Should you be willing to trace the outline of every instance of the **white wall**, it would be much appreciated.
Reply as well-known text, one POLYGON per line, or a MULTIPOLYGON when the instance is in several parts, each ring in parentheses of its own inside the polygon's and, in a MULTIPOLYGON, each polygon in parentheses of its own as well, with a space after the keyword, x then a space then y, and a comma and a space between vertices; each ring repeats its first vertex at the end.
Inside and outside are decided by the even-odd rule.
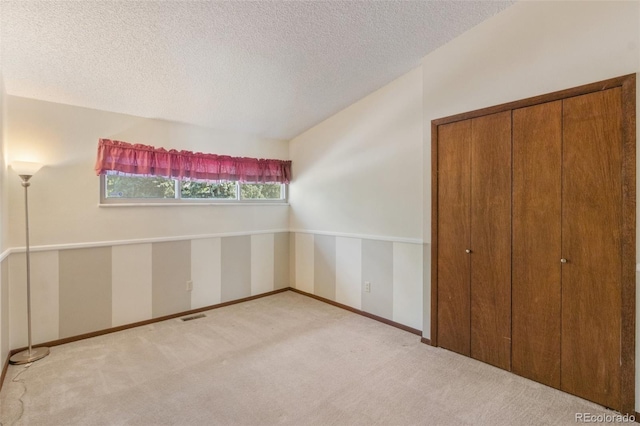
POLYGON ((303 291, 321 296, 416 329, 422 328, 422 145, 422 70, 418 67, 319 124, 291 141, 290 146, 294 180, 290 186, 290 229, 295 232, 294 256, 295 268, 292 285, 303 291), (363 291, 363 279, 370 282, 370 292, 363 291))
MULTIPOLYGON (((245 206, 207 206, 99 207, 99 180, 94 171, 98 138, 108 138, 163 147, 237 156, 288 159, 288 141, 271 140, 166 121, 143 118, 22 98, 7 96, 6 135, 7 160, 32 159, 48 164, 32 180, 30 191, 30 221, 32 246, 186 236, 221 233, 284 229, 288 228, 288 206, 245 206)), ((10 247, 23 247, 22 194, 19 179, 14 173, 9 173, 9 230, 8 243, 10 247)))
MULTIPOLYGON (((423 59, 424 129, 424 185, 426 195, 424 199, 424 243, 431 242, 430 212, 431 208, 431 136, 430 121, 437 118, 560 90, 640 71, 640 2, 628 2, 564 2, 520 2, 455 39, 423 59)), ((426 302, 423 328, 425 337, 430 337, 430 304, 426 302)), ((636 410, 640 409, 640 375, 636 377, 636 410)), ((430 280, 425 278, 424 293, 430 295, 430 280)), ((640 366, 640 357, 635 363, 640 366)))
POLYGON ((316 231, 420 240, 422 233, 422 101, 421 96, 422 72, 417 68, 359 101, 290 141, 290 156, 293 162, 294 181, 290 187, 290 225, 293 230, 316 231))
POLYGON ((3 254, 7 248, 6 241, 8 221, 8 212, 6 183, 6 168, 4 158, 4 150, 5 146, 4 142, 5 118, 5 101, 4 80, 0 70, 0 362, 4 362, 9 352, 9 326, 8 313, 9 309, 8 292, 8 259, 2 259, 3 254))
POLYGON ((6 177, 7 173, 7 169, 5 161, 5 125, 6 121, 5 116, 6 114, 5 99, 6 98, 2 73, 0 71, 0 254, 4 252, 8 247, 8 214, 7 181, 6 177))

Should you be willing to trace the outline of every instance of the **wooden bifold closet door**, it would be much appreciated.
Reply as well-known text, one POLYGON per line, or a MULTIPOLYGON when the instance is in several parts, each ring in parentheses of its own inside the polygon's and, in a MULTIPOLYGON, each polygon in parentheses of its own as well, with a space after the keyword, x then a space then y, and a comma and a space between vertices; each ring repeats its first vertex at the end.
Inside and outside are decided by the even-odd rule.
POLYGON ((471 119, 441 126, 438 131, 440 143, 438 157, 440 184, 438 194, 439 213, 438 235, 440 255, 437 265, 437 274, 446 285, 438 287, 438 329, 440 346, 470 357, 470 256, 466 252, 470 245, 470 165, 471 119))
POLYGON ((612 330, 620 330, 621 283, 622 176, 621 94, 619 88, 607 90, 516 110, 513 114, 513 147, 514 169, 513 200, 513 331, 512 342, 513 372, 610 407, 620 407, 620 333, 612 330))
POLYGON ((433 121, 433 206, 432 343, 620 411, 634 414, 635 394, 635 172, 635 74, 433 121))
POLYGON ((512 290, 512 372, 556 388, 560 387, 561 313, 561 281, 562 153, 562 100, 519 109, 513 111, 513 265, 512 290))
POLYGON ((447 285, 439 287, 438 323, 441 346, 505 369, 510 369, 511 285, 511 225, 511 113, 505 112, 441 126, 439 130, 440 144, 438 154, 440 185, 438 194, 440 207, 438 239, 441 257, 437 265, 438 275, 447 285))
POLYGON ((563 100, 563 183, 562 250, 566 263, 562 263, 562 328, 561 389, 609 407, 620 408, 621 312, 622 251, 622 104, 620 87, 563 100))
POLYGON ((507 370, 511 370, 511 112, 504 112, 472 119, 471 170, 471 305, 471 357, 507 370))

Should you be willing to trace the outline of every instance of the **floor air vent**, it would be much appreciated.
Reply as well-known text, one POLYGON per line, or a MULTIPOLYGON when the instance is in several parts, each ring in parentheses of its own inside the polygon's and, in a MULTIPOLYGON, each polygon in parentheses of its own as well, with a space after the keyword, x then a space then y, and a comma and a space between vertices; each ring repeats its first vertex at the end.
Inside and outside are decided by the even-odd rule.
POLYGON ((182 321, 189 321, 197 319, 206 317, 206 315, 204 314, 198 314, 196 315, 190 316, 181 318, 182 321))

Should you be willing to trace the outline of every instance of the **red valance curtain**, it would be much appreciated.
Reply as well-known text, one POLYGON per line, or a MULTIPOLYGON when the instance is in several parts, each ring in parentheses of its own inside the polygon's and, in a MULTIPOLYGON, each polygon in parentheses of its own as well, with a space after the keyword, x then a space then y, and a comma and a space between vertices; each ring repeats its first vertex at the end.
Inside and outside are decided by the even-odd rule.
POLYGON ((106 139, 100 139, 95 169, 97 174, 113 174, 158 176, 188 180, 227 181, 234 181, 254 183, 289 183, 291 178, 291 161, 224 156, 212 154, 196 153, 189 151, 168 150, 140 144, 134 144, 106 139))

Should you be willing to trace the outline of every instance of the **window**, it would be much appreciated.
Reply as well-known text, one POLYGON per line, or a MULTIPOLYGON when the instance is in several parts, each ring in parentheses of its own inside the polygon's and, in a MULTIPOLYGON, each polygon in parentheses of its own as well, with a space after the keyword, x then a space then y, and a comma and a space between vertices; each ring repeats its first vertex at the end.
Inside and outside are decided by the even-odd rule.
POLYGON ((101 202, 107 204, 158 203, 192 203, 213 202, 217 203, 244 202, 286 202, 286 185, 278 183, 264 184, 232 182, 208 182, 173 179, 161 177, 131 176, 109 175, 101 175, 101 202))
POLYGON ((105 204, 170 203, 203 203, 272 202, 286 203, 286 186, 291 180, 291 160, 264 159, 230 156, 187 151, 168 150, 151 146, 107 139, 99 139, 98 151, 95 168, 96 174, 100 176, 100 201, 105 204))

